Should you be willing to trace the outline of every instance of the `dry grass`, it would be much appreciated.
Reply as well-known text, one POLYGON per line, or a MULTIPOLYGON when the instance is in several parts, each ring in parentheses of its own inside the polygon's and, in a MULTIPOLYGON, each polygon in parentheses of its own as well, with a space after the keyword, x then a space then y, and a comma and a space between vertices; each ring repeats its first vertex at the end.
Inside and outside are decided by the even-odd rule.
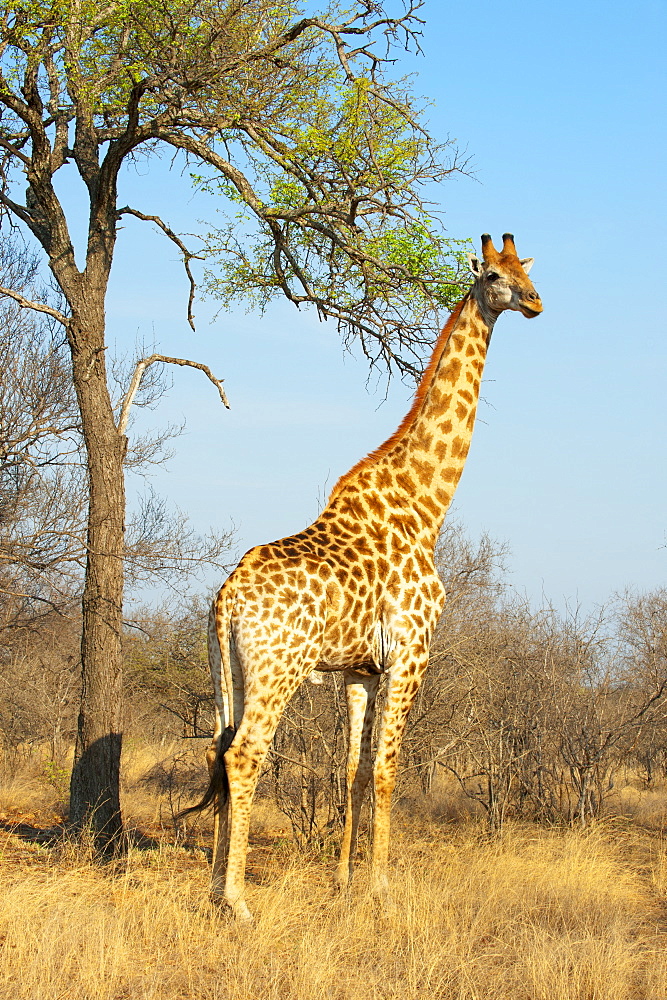
POLYGON ((332 899, 328 890, 329 863, 295 857, 281 848, 260 873, 255 851, 255 879, 247 893, 257 919, 253 929, 241 930, 211 909, 207 901, 207 865, 203 852, 169 848, 132 852, 121 868, 101 870, 45 848, 21 844, 13 834, 5 834, 0 892, 0 996, 20 1000, 84 1000, 214 998, 229 1000, 304 998, 506 998, 533 1000, 664 998, 667 994, 667 935, 663 927, 664 853, 660 844, 609 828, 585 836, 510 830, 502 842, 490 844, 473 829, 445 837, 415 838, 406 832, 397 837, 393 875, 394 901, 380 911, 365 890, 362 871, 348 899, 332 899))
POLYGON ((477 824, 447 825, 410 821, 398 815, 392 854, 393 901, 380 909, 367 892, 363 863, 349 896, 333 898, 330 891, 331 857, 298 857, 282 838, 256 837, 251 856, 248 900, 257 920, 250 930, 239 928, 210 907, 207 898, 208 866, 204 851, 163 845, 151 850, 133 849, 123 863, 101 869, 78 859, 75 851, 29 844, 8 830, 0 834, 0 997, 15 1000, 269 1000, 413 1000, 663 1000, 667 994, 667 860, 660 836, 622 821, 608 822, 585 834, 510 826, 501 841, 490 842, 477 824))

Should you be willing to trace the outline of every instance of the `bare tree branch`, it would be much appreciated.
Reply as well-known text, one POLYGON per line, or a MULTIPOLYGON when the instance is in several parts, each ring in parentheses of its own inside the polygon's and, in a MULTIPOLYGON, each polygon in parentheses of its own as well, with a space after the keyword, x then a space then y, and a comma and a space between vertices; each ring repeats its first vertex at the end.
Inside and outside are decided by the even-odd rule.
POLYGON ((69 325, 69 320, 63 313, 47 305, 29 300, 16 291, 0 285, 0 294, 4 295, 11 298, 18 303, 21 308, 28 308, 48 315, 59 321, 67 329, 69 325))
POLYGON ((190 252, 173 230, 165 224, 161 218, 155 215, 148 215, 127 206, 117 211, 118 218, 124 214, 130 214, 144 221, 152 221, 176 244, 183 255, 184 266, 190 285, 190 292, 188 302, 187 316, 190 327, 195 331, 194 316, 192 310, 195 295, 196 285, 189 263, 191 259, 201 259, 200 255, 190 252))
POLYGON ((118 423, 118 434, 125 434, 129 417, 129 412, 133 401, 139 388, 144 371, 153 363, 158 362, 175 364, 181 366, 188 366, 203 371, 218 390, 223 405, 229 410, 230 406, 223 387, 223 380, 217 379, 206 365, 194 361, 166 356, 158 354, 154 354, 149 357, 141 360, 137 364, 130 386, 123 402, 118 423))

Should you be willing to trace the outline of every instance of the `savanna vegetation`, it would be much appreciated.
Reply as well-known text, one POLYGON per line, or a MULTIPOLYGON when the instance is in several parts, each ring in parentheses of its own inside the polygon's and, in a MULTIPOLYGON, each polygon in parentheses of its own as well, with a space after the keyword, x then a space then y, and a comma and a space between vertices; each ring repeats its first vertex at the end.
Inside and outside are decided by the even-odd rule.
MULTIPOLYGON (((281 723, 260 783, 249 862, 254 927, 249 933, 224 920, 208 903, 209 818, 185 825, 175 816, 200 794, 213 713, 205 649, 206 594, 122 617, 123 585, 226 561, 232 539, 225 535, 199 538, 149 493, 125 528, 125 472, 163 460, 171 430, 137 441, 128 422, 131 405, 151 405, 163 390, 158 366, 194 362, 157 355, 112 361, 106 353, 103 305, 121 219, 156 225, 180 250, 191 294, 183 313, 192 322, 194 253, 209 263, 202 280, 223 305, 248 295, 260 308, 276 296, 312 305, 364 351, 371 365, 416 372, 437 311, 460 295, 461 243, 442 234, 423 198, 429 184, 465 167, 453 147, 438 148, 423 130, 421 105, 392 72, 392 52, 418 44, 420 1, 407 2, 390 15, 385 4, 359 0, 306 15, 299 2, 91 2, 5 2, 0 13, 0 216, 26 231, 50 268, 55 287, 44 287, 37 259, 20 242, 4 239, 0 257, 0 998, 73 1000, 435 997, 444 1000, 657 1000, 667 994, 664 821, 667 804, 667 592, 617 596, 594 617, 533 607, 515 596, 507 582, 503 546, 450 522, 440 540, 438 563, 449 597, 404 741, 392 849, 393 898, 379 908, 366 892, 364 837, 351 894, 333 898, 329 883, 344 810, 345 733, 341 679, 332 674, 299 689, 281 723), (118 200, 117 183, 126 164, 162 150, 179 156, 194 186, 220 196, 228 220, 188 247, 164 220, 118 200), (88 233, 77 258, 55 176, 70 169, 82 180, 88 233)), ((224 398, 220 380, 198 362, 224 398)))
POLYGON ((380 909, 368 894, 364 866, 369 843, 362 837, 358 872, 349 896, 333 897, 330 882, 342 820, 345 742, 340 684, 335 676, 301 687, 280 726, 260 784, 251 837, 248 893, 257 924, 245 933, 209 906, 208 894, 209 817, 185 827, 174 815, 201 793, 212 709, 205 653, 206 600, 144 611, 124 633, 127 720, 122 789, 130 845, 125 856, 99 866, 92 846, 69 840, 65 821, 79 682, 76 620, 41 614, 38 629, 7 629, 1 679, 0 863, 0 996, 90 998, 412 997, 571 1000, 663 997, 667 986, 666 856, 663 835, 667 797, 667 717, 665 695, 667 594, 619 597, 595 618, 561 617, 549 608, 537 610, 516 599, 506 582, 503 548, 487 538, 474 542, 455 524, 441 538, 438 561, 451 596, 434 645, 431 667, 410 717, 396 798, 391 866, 392 900, 380 909))
MULTIPOLYGON (((208 895, 209 819, 184 827, 175 814, 199 796, 204 780, 203 751, 211 730, 212 708, 205 647, 207 595, 139 612, 123 631, 125 742, 121 788, 128 831, 126 855, 99 866, 93 838, 70 839, 68 794, 80 701, 80 598, 85 558, 85 480, 79 460, 80 428, 65 365, 65 343, 52 325, 35 325, 11 302, 2 315, 0 502, 2 597, 0 682, 0 996, 57 998, 330 997, 554 998, 663 997, 667 986, 664 823, 667 804, 667 594, 622 595, 592 618, 529 606, 508 587, 503 546, 486 537, 473 541, 452 521, 439 540, 438 563, 450 597, 433 645, 432 661, 408 724, 396 801, 392 855, 393 902, 380 910, 367 894, 364 864, 368 843, 362 838, 359 870, 349 897, 333 899, 329 884, 343 816, 345 738, 340 677, 301 687, 282 721, 262 778, 251 839, 249 895, 258 924, 246 935, 209 908, 208 895)), ((126 571, 141 580, 155 563, 175 574, 225 553, 225 539, 202 541, 171 524, 157 498, 148 498, 127 540, 126 571)), ((3 266, 37 282, 32 262, 6 244, 3 266)), ((159 442, 144 441, 135 461, 159 457, 159 442)))
POLYGON ((418 46, 422 0, 393 5, 369 0, 325 4, 320 12, 295 0, 178 0, 167 5, 149 0, 117 0, 103 5, 85 0, 12 0, 0 7, 0 221, 23 232, 48 267, 56 298, 26 287, 22 275, 6 271, 0 295, 52 321, 61 337, 61 371, 68 376, 68 402, 76 413, 86 485, 81 606, 81 685, 69 810, 75 825, 94 829, 98 851, 115 854, 123 845, 119 787, 123 724, 122 652, 125 532, 125 473, 134 451, 127 437, 129 415, 147 371, 157 364, 194 365, 210 378, 225 403, 224 387, 203 361, 154 353, 137 358, 118 395, 107 356, 105 303, 122 221, 154 224, 179 250, 191 294, 184 296, 184 317, 194 330, 194 257, 209 261, 203 283, 224 305, 243 297, 261 307, 276 296, 316 308, 347 340, 358 343, 372 365, 414 373, 424 344, 430 343, 434 314, 459 296, 460 241, 452 241, 434 219, 425 190, 463 167, 454 148, 433 142, 424 125, 422 104, 393 70, 395 52, 418 46), (217 197, 227 219, 187 245, 149 205, 124 205, 118 190, 125 170, 141 160, 149 164, 163 154, 176 159, 193 185, 217 197), (81 195, 70 203, 61 197, 63 175, 72 176, 81 195), (77 248, 74 233, 85 219, 85 237, 77 248))

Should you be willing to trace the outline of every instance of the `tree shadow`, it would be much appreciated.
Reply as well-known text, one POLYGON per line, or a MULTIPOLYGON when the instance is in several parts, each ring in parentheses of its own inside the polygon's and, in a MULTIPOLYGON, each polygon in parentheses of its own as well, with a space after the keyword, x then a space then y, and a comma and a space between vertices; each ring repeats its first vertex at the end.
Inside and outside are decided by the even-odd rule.
MULTIPOLYGON (((77 844, 77 829, 72 825, 67 823, 45 826, 18 821, 4 820, 0 822, 0 830, 12 834, 24 843, 53 848, 69 843, 77 844)), ((137 828, 124 831, 123 836, 127 846, 140 851, 149 851, 158 849, 162 844, 162 840, 137 828)), ((100 855, 95 859, 102 863, 113 860, 112 856, 100 855)))
POLYGON ((64 824, 58 824, 53 826, 43 827, 23 822, 6 821, 0 821, 0 830, 13 834, 23 842, 52 847, 61 842, 65 835, 67 828, 64 824))

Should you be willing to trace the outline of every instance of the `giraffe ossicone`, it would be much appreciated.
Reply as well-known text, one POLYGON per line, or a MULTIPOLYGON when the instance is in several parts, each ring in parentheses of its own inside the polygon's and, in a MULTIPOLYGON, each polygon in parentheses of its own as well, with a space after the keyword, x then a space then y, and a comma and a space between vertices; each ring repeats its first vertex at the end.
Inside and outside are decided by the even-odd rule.
POLYGON ((469 256, 475 283, 454 310, 439 337, 408 413, 393 436, 339 479, 321 516, 301 533, 249 550, 215 597, 209 621, 209 659, 216 701, 216 730, 207 755, 210 777, 209 789, 197 809, 213 803, 215 820, 212 892, 214 900, 228 904, 240 920, 250 919, 244 888, 250 809, 260 771, 283 711, 297 687, 315 671, 343 671, 348 712, 347 809, 336 884, 344 888, 352 876, 362 799, 372 775, 375 793, 371 870, 374 889, 381 891, 386 884, 391 801, 401 740, 409 712, 428 662, 429 643, 446 598, 433 561, 436 540, 468 454, 487 349, 496 318, 507 308, 532 318, 542 311, 541 301, 527 274, 533 258, 518 259, 512 235, 505 234, 500 252, 486 233, 482 238, 482 257, 469 256), (385 705, 379 727, 374 766, 371 760, 371 742, 378 685, 382 674, 387 678, 385 705))

